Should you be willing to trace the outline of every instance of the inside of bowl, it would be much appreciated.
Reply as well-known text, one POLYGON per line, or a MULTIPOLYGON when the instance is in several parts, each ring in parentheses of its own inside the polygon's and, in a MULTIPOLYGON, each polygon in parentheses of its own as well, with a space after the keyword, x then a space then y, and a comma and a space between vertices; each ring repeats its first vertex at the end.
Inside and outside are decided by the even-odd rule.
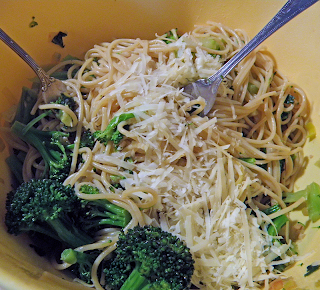
MULTIPOLYGON (((46 65, 56 61, 57 55, 65 56, 69 54, 80 57, 94 44, 122 37, 152 39, 156 33, 161 34, 175 27, 184 32, 192 29, 195 24, 204 23, 209 20, 223 23, 233 28, 245 29, 252 38, 280 8, 285 1, 272 0, 256 1, 242 0, 236 1, 212 0, 190 1, 179 0, 131 1, 127 0, 107 1, 102 0, 84 1, 70 0, 42 1, 41 6, 37 0, 19 1, 2 0, 0 15, 0 26, 29 52, 40 65, 46 65), (60 31, 68 33, 64 40, 65 48, 52 44, 50 37, 60 31), (28 27, 33 18, 39 23, 35 28, 28 27)), ((313 23, 319 23, 320 14, 319 4, 312 10, 306 11, 270 38, 264 44, 275 58, 278 68, 307 92, 313 108, 312 119, 319 133, 320 127, 319 111, 320 105, 318 84, 320 77, 320 59, 316 48, 320 47, 320 32, 313 23)), ((54 270, 46 260, 36 254, 27 244, 25 237, 14 237, 8 234, 3 222, 5 211, 5 195, 10 190, 11 180, 4 160, 8 153, 5 149, 0 155, 1 180, 0 193, 0 261, 0 285, 6 289, 18 290, 33 289, 87 289, 80 285, 72 283, 60 272, 54 270)), ((29 79, 34 77, 32 70, 18 57, 2 43, 0 43, 0 81, 1 113, 5 112, 19 100, 22 85, 31 86, 29 79)), ((305 238, 298 244, 302 260, 286 272, 293 275, 301 288, 320 289, 318 276, 305 277, 306 266, 320 259, 318 244, 320 237, 318 223, 308 227, 305 238)), ((320 169, 316 163, 320 158, 320 142, 317 138, 306 143, 305 150, 307 159, 306 168, 296 185, 297 189, 319 179, 320 169)), ((292 212, 294 219, 302 220, 306 218, 303 212, 292 212)))

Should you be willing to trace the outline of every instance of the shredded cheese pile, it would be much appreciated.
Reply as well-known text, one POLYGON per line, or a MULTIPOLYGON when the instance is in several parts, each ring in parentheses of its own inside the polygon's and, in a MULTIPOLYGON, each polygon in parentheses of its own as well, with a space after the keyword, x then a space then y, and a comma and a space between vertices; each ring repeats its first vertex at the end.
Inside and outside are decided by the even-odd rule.
MULTIPOLYGON (((218 286, 222 289, 230 289, 230 285, 235 284, 246 286, 254 286, 253 281, 262 281, 272 267, 265 262, 264 255, 270 245, 270 238, 260 228, 257 218, 250 214, 251 210, 247 209, 243 202, 244 196, 250 196, 250 192, 261 186, 258 179, 239 162, 226 152, 229 146, 221 147, 210 141, 210 134, 215 134, 215 119, 202 118, 197 116, 187 118, 183 115, 179 115, 178 106, 181 95, 178 90, 165 87, 149 87, 148 94, 144 95, 141 106, 135 106, 134 112, 141 115, 141 121, 130 126, 130 137, 136 139, 140 145, 142 162, 136 162, 132 177, 128 176, 120 182, 126 189, 141 186, 148 186, 156 190, 160 196, 161 200, 155 210, 151 211, 150 216, 156 216, 159 212, 159 223, 162 228, 177 235, 185 241, 193 254, 195 259, 195 273, 192 282, 197 286, 206 285, 206 289, 214 289, 218 286), (150 115, 142 114, 148 106, 151 111, 150 115), (204 129, 208 130, 206 138, 202 133, 204 129)), ((113 153, 117 156, 130 152, 130 144, 120 153, 113 153)))

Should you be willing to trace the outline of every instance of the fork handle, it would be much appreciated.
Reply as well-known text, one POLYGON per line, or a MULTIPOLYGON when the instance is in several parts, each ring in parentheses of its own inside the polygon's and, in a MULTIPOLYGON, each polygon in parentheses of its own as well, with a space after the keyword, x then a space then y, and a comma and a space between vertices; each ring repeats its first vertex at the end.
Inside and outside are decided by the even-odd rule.
POLYGON ((231 70, 246 56, 266 39, 289 21, 302 12, 320 0, 289 0, 258 34, 250 41, 234 56, 222 67, 215 74, 207 79, 212 82, 217 77, 222 78, 226 77, 231 70))
POLYGON ((33 70, 41 81, 42 89, 45 92, 52 82, 52 78, 50 78, 42 68, 37 65, 37 64, 29 54, 21 47, 8 35, 0 28, 0 39, 6 44, 24 60, 33 70))

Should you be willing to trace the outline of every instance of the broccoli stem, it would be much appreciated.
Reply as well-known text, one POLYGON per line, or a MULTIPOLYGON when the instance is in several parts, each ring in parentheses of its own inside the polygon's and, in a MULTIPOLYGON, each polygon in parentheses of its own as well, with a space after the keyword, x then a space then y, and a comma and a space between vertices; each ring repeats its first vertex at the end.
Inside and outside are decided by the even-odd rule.
POLYGON ((134 113, 124 113, 120 115, 113 118, 108 125, 105 130, 101 131, 99 131, 99 130, 94 133, 94 137, 99 141, 104 143, 105 144, 112 139, 112 136, 118 143, 120 142, 119 138, 119 134, 117 132, 117 127, 121 122, 135 117, 134 113), (116 134, 115 136, 113 135, 116 134))
MULTIPOLYGON (((107 225, 118 226, 123 228, 129 223, 132 218, 130 213, 127 210, 112 203, 107 200, 95 200, 93 201, 89 201, 88 203, 92 208, 95 207, 90 213, 91 217, 101 217, 101 219, 97 220, 97 224, 100 225, 107 225)), ((95 223, 92 219, 88 225, 88 227, 95 227, 95 223)))
POLYGON ((121 290, 135 290, 148 289, 149 284, 150 284, 149 280, 140 274, 139 269, 140 265, 138 263, 136 266, 120 289, 121 290))
POLYGON ((67 154, 65 148, 60 139, 64 138, 69 136, 68 133, 57 131, 42 131, 37 129, 33 127, 28 124, 26 125, 17 121, 11 126, 11 131, 21 139, 34 147, 38 150, 45 162, 45 167, 44 174, 46 174, 49 170, 50 176, 57 171, 61 172, 61 177, 63 173, 67 175, 69 163, 67 154))
POLYGON ((126 113, 122 114, 113 118, 110 122, 105 131, 106 136, 111 139, 112 136, 120 122, 125 121, 131 118, 133 118, 136 116, 132 113, 126 113))
POLYGON ((34 117, 30 113, 38 98, 38 97, 37 93, 33 90, 26 87, 22 87, 22 92, 15 116, 14 121, 18 121, 22 123, 26 124, 34 117))
POLYGON ((124 228, 130 221, 131 217, 130 213, 126 210, 122 208, 112 204, 107 203, 105 208, 111 212, 105 212, 107 218, 102 219, 99 223, 101 225, 110 225, 122 227, 124 228))
POLYGON ((17 180, 19 184, 23 183, 23 177, 22 170, 23 164, 21 160, 15 155, 11 155, 5 160, 11 171, 17 180))
POLYGON ((58 218, 54 219, 49 219, 47 220, 48 224, 52 227, 57 234, 61 241, 65 243, 74 248, 76 248, 83 245, 89 244, 94 242, 94 239, 90 237, 83 232, 73 227, 68 226, 63 222, 59 219, 58 218))

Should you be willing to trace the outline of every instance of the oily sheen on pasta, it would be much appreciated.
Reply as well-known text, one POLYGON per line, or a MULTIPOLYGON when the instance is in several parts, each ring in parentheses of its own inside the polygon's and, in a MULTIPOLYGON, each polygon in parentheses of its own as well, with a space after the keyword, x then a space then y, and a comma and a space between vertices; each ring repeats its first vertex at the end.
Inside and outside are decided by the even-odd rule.
MULTIPOLYGON (((178 36, 176 30, 172 30, 173 39, 167 39, 165 35, 151 40, 133 39, 118 39, 96 45, 85 54, 84 60, 70 60, 56 66, 49 73, 69 63, 69 79, 65 81, 68 92, 77 102, 77 112, 65 111, 72 117, 73 123, 71 130, 77 132, 70 176, 63 183, 73 185, 80 198, 105 198, 129 211, 133 218, 125 230, 136 225, 153 224, 179 236, 190 248, 195 261, 195 270, 192 280, 193 285, 202 289, 231 289, 232 285, 245 289, 258 289, 279 275, 274 266, 278 263, 291 263, 295 257, 286 254, 291 244, 290 236, 287 228, 286 241, 281 245, 272 243, 272 238, 266 232, 271 219, 261 211, 276 202, 283 208, 271 218, 287 212, 300 204, 300 200, 288 209, 282 199, 283 193, 292 191, 294 182, 304 162, 302 149, 307 137, 305 125, 308 120, 309 109, 305 94, 302 89, 287 79, 276 67, 272 59, 263 47, 257 49, 238 65, 223 82, 212 110, 205 118, 198 115, 205 105, 203 98, 191 101, 188 95, 183 92, 183 85, 194 80, 212 75, 248 41, 247 35, 242 30, 233 30, 221 24, 210 22, 205 25, 196 25, 193 31, 178 36), (88 148, 79 148, 80 135, 83 127, 91 131, 104 130, 113 117, 128 112, 134 113, 135 117, 120 123, 117 129, 126 137, 115 147, 111 142, 104 144, 97 142, 92 150, 88 148), (81 184, 91 184, 99 189, 100 194, 87 196, 79 191, 81 184), (122 176, 120 188, 111 190, 111 175, 122 176), (214 45, 208 45, 208 40, 214 40, 214 45), (273 260, 280 255, 281 262, 273 260), (84 162, 78 163, 77 158, 82 158, 84 162), (130 157, 134 162, 125 162, 130 157), (77 70, 73 78, 72 73, 77 70)), ((98 248, 104 250, 95 263, 93 269, 93 280, 95 289, 104 289, 103 280, 98 280, 97 271, 99 263, 116 248, 118 229, 109 227, 96 233, 96 243, 76 249, 82 251, 98 248)), ((40 155, 33 149, 25 148, 28 158, 24 165, 24 180, 41 176, 43 164, 36 162, 40 155)), ((43 121, 43 129, 62 129, 59 120, 43 121)), ((38 110, 56 108, 51 104, 39 104, 38 110)), ((68 264, 55 264, 58 269, 68 268, 68 264)))

